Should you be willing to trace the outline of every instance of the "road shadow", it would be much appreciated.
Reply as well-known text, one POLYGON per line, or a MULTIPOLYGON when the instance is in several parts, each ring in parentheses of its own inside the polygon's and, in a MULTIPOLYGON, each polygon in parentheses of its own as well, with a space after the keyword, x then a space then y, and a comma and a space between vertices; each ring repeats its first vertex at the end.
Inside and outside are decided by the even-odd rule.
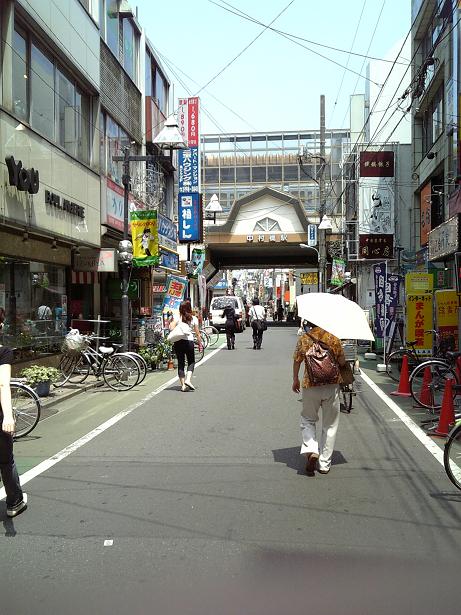
POLYGON ((441 500, 446 501, 458 502, 461 503, 461 491, 459 492, 449 492, 429 493, 430 497, 441 500))
MULTIPOLYGON (((284 463, 288 467, 297 471, 298 474, 305 474, 305 466, 306 462, 304 456, 300 454, 300 446, 281 449, 275 449, 272 451, 275 463, 284 463)), ((347 460, 340 451, 334 451, 332 458, 332 466, 346 464, 347 460)))

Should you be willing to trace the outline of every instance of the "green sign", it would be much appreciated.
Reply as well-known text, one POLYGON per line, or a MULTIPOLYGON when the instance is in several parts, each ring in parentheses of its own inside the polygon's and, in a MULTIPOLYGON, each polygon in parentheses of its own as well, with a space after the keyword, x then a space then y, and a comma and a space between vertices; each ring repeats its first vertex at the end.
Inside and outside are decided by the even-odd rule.
MULTIPOLYGON (((121 280, 112 278, 107 280, 106 288, 107 296, 111 299, 116 300, 120 300, 122 296, 121 285, 121 280)), ((135 300, 139 298, 140 294, 139 280, 132 280, 129 284, 128 292, 128 296, 130 300, 135 300)))

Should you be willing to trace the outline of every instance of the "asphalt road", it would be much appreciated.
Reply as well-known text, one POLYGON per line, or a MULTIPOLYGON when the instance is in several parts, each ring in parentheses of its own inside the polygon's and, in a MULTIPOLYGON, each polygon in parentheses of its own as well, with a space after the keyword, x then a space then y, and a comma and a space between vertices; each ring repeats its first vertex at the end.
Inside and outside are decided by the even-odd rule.
MULTIPOLYGON (((176 382, 132 411, 127 416, 27 484, 30 509, 13 521, 6 520, 4 503, 0 503, 0 515, 4 531, 0 538, 0 611, 17 615, 68 614, 256 614, 307 613, 326 614, 459 614, 461 601, 456 592, 461 548, 461 496, 448 482, 442 467, 407 428, 364 382, 351 415, 342 415, 332 471, 325 476, 306 477, 299 453, 299 397, 291 392, 291 360, 297 329, 268 329, 261 351, 253 351, 249 331, 238 336, 236 351, 221 350, 195 371, 196 392, 181 393, 176 382)), ((98 402, 91 411, 92 428, 130 404, 130 397, 113 395, 98 415, 98 402)), ((52 431, 61 419, 52 417, 40 427, 52 431)), ((18 459, 25 452, 27 443, 18 445, 18 459)), ((131 399, 143 399, 135 391, 131 399)))

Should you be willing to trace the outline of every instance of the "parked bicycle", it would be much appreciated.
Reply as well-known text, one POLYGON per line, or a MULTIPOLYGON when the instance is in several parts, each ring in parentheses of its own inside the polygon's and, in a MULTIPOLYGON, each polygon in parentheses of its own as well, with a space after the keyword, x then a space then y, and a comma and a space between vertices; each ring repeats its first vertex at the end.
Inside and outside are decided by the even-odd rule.
POLYGON ((444 447, 444 466, 447 474, 450 480, 457 488, 461 490, 461 421, 458 421, 450 432, 444 447))
MULTIPOLYGON (((461 356, 461 352, 445 352, 445 359, 437 358, 427 360, 419 364, 410 374, 410 391, 414 400, 419 406, 428 409, 431 413, 435 413, 441 408, 446 381, 450 379, 454 380, 456 384, 460 384, 459 380, 460 376, 456 368, 457 359, 461 356), (423 391, 424 378, 426 375, 426 392, 423 391)), ((456 388, 453 395, 456 396, 456 388)))
MULTIPOLYGON (((355 383, 347 385, 343 384, 340 387, 341 396, 340 401, 340 407, 342 412, 350 414, 353 406, 353 398, 356 394, 356 390, 355 383)), ((355 362, 357 358, 357 347, 356 343, 348 342, 343 342, 343 347, 346 360, 350 365, 353 372, 354 370, 355 362)))
MULTIPOLYGON (((409 371, 411 372, 428 358, 418 354, 415 346, 417 341, 408 341, 405 347, 401 347, 389 354, 386 358, 386 372, 394 381, 399 382, 402 365, 404 356, 407 356, 408 361, 409 371)), ((440 339, 440 335, 437 330, 433 329, 425 331, 426 334, 432 334, 435 339, 433 358, 441 357, 445 357, 447 351, 454 349, 451 343, 440 339)))
POLYGON ((17 379, 12 379, 10 383, 13 414, 15 421, 15 430, 14 437, 19 438, 27 435, 35 428, 39 421, 41 414, 41 404, 40 399, 36 392, 29 386, 17 379))
POLYGON ((134 353, 128 353, 118 352, 114 347, 100 346, 98 351, 91 346, 92 336, 82 336, 86 342, 86 348, 75 354, 64 354, 59 365, 62 377, 55 385, 60 387, 67 382, 74 384, 82 384, 91 373, 98 379, 102 376, 106 384, 114 390, 121 391, 130 390, 141 381, 142 373, 144 378, 148 367, 145 362, 139 355, 133 356, 134 353))

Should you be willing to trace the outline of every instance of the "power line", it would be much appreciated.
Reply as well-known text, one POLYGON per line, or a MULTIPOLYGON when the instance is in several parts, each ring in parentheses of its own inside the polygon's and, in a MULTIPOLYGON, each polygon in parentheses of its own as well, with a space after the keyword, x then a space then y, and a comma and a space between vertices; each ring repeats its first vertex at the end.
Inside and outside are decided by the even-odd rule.
MULTIPOLYGON (((342 68, 345 68, 345 66, 337 61, 314 50, 301 43, 283 32, 273 29, 271 30, 304 49, 342 68)), ((268 26, 267 26, 258 20, 254 19, 238 9, 240 14, 238 16, 251 21, 267 28, 268 29, 272 29, 268 26)), ((365 75, 358 73, 352 69, 347 68, 348 71, 357 75, 373 83, 379 87, 381 85, 371 80, 365 75)), ((228 10, 224 6, 217 4, 212 0, 207 0, 210 2, 217 5, 224 10, 228 10)), ((230 6, 229 3, 225 2, 230 6)))
MULTIPOLYGON (((387 0, 383 0, 379 14, 368 46, 366 54, 368 54, 374 39, 378 26, 379 25, 386 1, 387 0)), ((349 104, 344 115, 341 125, 342 126, 350 109, 351 103, 351 95, 349 98, 349 104)), ((360 78, 361 77, 357 77, 352 96, 355 95, 360 78)), ((360 68, 361 73, 364 67, 367 57, 365 57, 360 68)))
POLYGON ((354 46, 356 39, 360 26, 365 8, 367 1, 368 0, 364 0, 359 18, 354 35, 351 46, 350 51, 347 57, 347 61, 342 76, 338 91, 334 102, 330 120, 330 125, 332 125, 332 122, 336 108, 338 100, 340 95, 351 56, 352 50, 354 46))
MULTIPOLYGON (((357 52, 353 52, 340 48, 324 44, 271 27, 269 29, 278 34, 294 39, 300 40, 307 43, 324 48, 346 54, 387 63, 392 63, 392 60, 377 57, 368 55, 368 49, 365 55, 357 52)), ((211 3, 228 12, 258 25, 264 25, 263 23, 240 10, 224 0, 219 0, 223 3, 219 4, 213 0, 207 0, 211 3), (234 10, 227 9, 223 4, 226 5, 234 10)), ((408 62, 398 62, 398 64, 408 64, 408 62)))
POLYGON ((291 0, 278 14, 270 23, 268 26, 264 26, 264 29, 248 44, 234 57, 216 74, 204 85, 196 92, 195 96, 198 96, 198 94, 214 81, 228 68, 247 50, 261 37, 264 33, 296 0, 291 0))

